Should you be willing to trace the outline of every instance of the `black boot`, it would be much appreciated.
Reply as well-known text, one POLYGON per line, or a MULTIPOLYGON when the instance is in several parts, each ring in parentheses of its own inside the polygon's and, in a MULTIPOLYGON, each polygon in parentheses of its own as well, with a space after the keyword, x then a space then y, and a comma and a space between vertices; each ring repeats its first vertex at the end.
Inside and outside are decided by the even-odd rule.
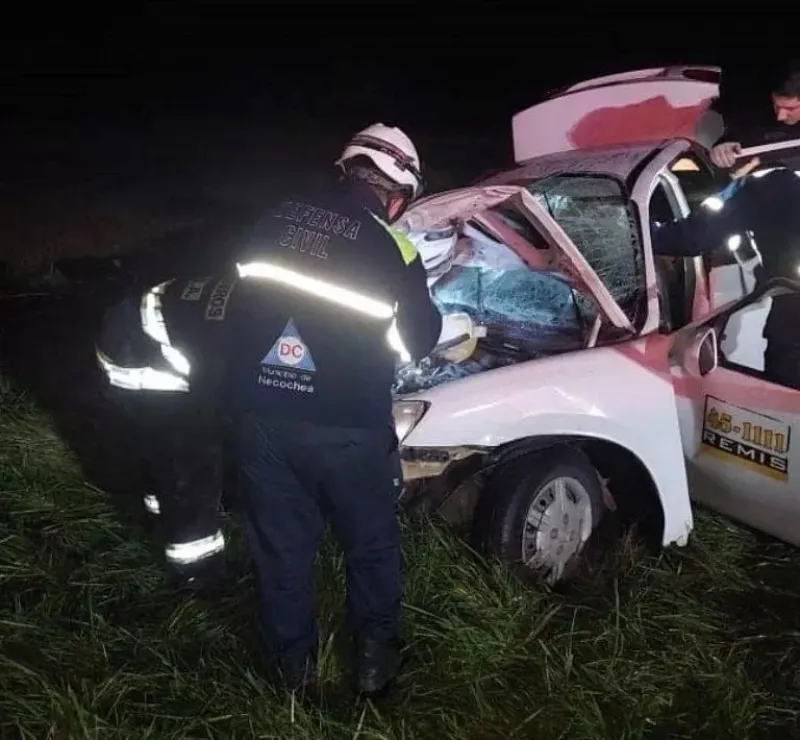
POLYGON ((359 693, 368 696, 380 696, 389 689, 399 670, 401 664, 400 647, 397 641, 382 642, 367 638, 358 642, 356 661, 357 685, 359 693))

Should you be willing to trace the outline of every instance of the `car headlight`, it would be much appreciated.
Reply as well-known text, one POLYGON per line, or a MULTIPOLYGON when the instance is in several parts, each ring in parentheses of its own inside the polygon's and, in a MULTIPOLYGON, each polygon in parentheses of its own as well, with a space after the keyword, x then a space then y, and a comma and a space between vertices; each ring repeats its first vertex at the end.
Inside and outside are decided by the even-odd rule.
POLYGON ((414 429, 427 411, 429 405, 427 402, 418 400, 410 400, 408 401, 396 401, 393 405, 393 415, 396 433, 398 440, 401 445, 404 440, 414 429))

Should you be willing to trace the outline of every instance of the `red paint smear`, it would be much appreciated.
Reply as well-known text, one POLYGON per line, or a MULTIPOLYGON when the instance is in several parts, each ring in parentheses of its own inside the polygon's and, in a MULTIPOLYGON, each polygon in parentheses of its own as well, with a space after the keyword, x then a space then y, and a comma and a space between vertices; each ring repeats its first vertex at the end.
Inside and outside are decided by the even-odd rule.
POLYGON ((694 138, 697 121, 708 108, 709 102, 704 100, 695 105, 677 108, 672 106, 663 94, 637 103, 619 107, 607 107, 594 110, 586 115, 571 128, 567 137, 576 148, 586 148, 644 141, 653 141, 671 138, 694 138))
POLYGON ((714 395, 732 404, 761 413, 772 413, 781 418, 781 412, 800 415, 800 392, 727 368, 719 367, 703 379, 682 372, 677 375, 671 373, 667 356, 674 337, 670 335, 652 335, 618 346, 616 350, 644 369, 672 383, 677 396, 698 401, 708 394, 714 395))

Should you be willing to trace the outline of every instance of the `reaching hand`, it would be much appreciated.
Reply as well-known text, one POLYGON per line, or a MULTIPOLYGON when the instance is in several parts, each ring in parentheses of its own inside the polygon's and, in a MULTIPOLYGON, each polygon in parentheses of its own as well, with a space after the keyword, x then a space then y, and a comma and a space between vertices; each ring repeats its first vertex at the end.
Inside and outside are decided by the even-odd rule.
POLYGON ((737 142, 724 142, 713 147, 710 154, 711 161, 716 166, 722 168, 729 168, 733 167, 741 150, 741 144, 737 142))

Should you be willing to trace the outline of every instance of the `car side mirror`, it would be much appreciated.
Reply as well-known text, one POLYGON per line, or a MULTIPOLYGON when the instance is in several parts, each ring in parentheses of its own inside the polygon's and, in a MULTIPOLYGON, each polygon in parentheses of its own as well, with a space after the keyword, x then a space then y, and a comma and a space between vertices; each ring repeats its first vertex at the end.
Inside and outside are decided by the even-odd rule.
POLYGON ((688 374, 697 377, 702 377, 707 375, 717 368, 719 359, 717 333, 713 328, 708 328, 696 336, 686 349, 684 357, 684 367, 688 374))

